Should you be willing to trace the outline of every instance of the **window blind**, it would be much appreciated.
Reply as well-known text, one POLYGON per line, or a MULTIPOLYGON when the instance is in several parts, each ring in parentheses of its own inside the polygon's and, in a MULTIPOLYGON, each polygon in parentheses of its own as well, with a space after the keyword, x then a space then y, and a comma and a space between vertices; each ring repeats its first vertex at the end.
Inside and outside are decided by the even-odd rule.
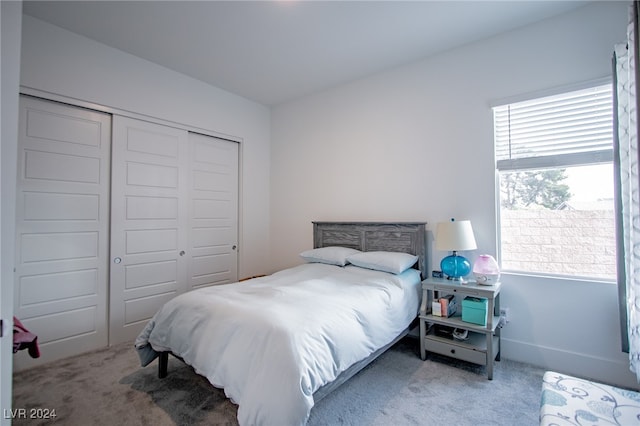
POLYGON ((612 161, 613 124, 612 97, 612 84, 607 84, 591 88, 515 103, 494 107, 494 129, 497 169, 504 170, 566 166, 612 161))

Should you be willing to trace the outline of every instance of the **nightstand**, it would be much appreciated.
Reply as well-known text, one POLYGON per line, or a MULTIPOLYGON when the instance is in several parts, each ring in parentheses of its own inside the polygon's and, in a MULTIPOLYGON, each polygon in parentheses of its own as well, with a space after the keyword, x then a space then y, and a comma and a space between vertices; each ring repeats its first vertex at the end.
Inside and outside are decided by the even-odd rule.
POLYGON ((486 365, 488 379, 493 380, 493 364, 494 360, 500 361, 500 307, 499 303, 501 283, 490 286, 480 285, 474 282, 462 283, 458 281, 436 278, 430 278, 422 281, 423 294, 419 317, 420 323, 420 351, 422 360, 426 359, 427 352, 432 352, 481 365, 486 365), (461 316, 462 308, 462 302, 466 296, 487 299, 487 311, 486 326, 463 321, 461 316), (456 295, 458 306, 457 312, 450 317, 432 315, 432 301, 446 295, 456 295), (468 339, 460 340, 435 334, 438 325, 460 329, 468 331, 468 339))

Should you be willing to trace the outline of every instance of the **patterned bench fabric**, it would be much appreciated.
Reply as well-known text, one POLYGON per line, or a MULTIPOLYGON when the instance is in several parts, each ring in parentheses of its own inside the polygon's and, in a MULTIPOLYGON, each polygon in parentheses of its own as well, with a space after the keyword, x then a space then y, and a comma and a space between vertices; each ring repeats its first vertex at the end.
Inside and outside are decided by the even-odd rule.
POLYGON ((540 425, 640 425, 640 393, 594 382, 550 371, 546 371, 543 378, 540 415, 540 425))

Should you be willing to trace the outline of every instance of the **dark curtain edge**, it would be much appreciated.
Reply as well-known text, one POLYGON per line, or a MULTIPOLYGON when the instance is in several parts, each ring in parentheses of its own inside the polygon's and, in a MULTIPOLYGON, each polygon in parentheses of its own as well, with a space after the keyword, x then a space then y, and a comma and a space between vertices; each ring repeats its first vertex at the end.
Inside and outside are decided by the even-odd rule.
POLYGON ((613 79, 613 148, 614 156, 613 160, 614 178, 614 192, 616 241, 617 257, 617 270, 618 302, 621 338, 621 348, 622 352, 629 353, 628 326, 627 295, 626 276, 624 241, 624 232, 622 208, 622 196, 620 166, 620 145, 618 127, 619 123, 618 119, 617 70, 617 58, 614 50, 612 59, 613 79))

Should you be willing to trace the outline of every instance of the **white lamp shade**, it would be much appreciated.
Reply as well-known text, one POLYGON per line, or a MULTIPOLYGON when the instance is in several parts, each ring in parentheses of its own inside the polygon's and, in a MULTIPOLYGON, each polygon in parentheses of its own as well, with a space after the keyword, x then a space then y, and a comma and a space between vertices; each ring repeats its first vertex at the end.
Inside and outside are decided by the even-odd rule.
POLYGON ((470 221, 466 220, 458 221, 441 222, 437 224, 436 235, 436 250, 443 251, 452 251, 473 250, 477 248, 477 246, 470 221))

